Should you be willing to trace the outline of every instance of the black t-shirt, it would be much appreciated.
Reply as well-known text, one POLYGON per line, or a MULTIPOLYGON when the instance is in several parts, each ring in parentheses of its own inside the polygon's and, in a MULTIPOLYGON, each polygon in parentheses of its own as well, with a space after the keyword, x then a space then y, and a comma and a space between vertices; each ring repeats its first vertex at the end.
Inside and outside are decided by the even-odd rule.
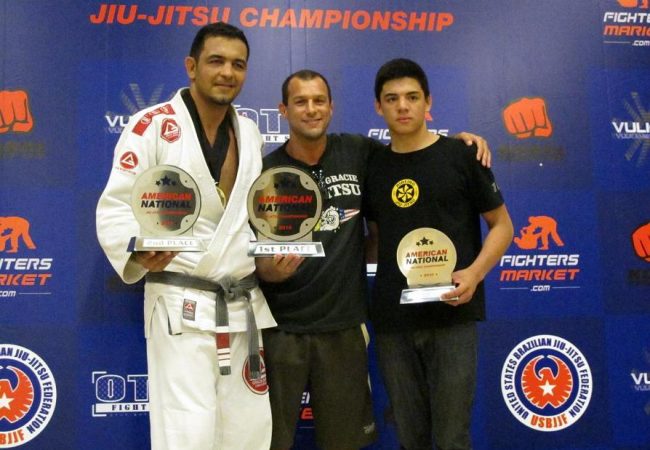
POLYGON ((407 287, 406 279, 397 266, 396 254, 399 243, 405 235, 417 228, 428 227, 440 230, 452 240, 457 252, 456 270, 470 266, 480 251, 482 243, 480 224, 480 214, 494 209, 503 204, 503 199, 490 170, 482 167, 476 159, 476 147, 468 148, 460 141, 440 136, 439 140, 427 148, 409 153, 396 153, 386 147, 375 153, 370 161, 365 190, 366 199, 365 212, 368 219, 377 223, 379 230, 378 267, 371 303, 371 319, 375 330, 379 332, 402 331, 485 319, 485 310, 483 282, 479 284, 471 302, 457 307, 452 307, 441 302, 399 305, 401 290, 407 287), (393 198, 398 192, 395 185, 404 186, 404 179, 409 186, 418 185, 418 196, 393 198), (404 206, 414 198, 418 198, 409 206, 404 206))
POLYGON ((264 169, 282 165, 297 166, 315 174, 323 190, 323 206, 320 220, 313 232, 312 239, 323 243, 325 258, 306 258, 293 276, 282 283, 261 283, 261 287, 280 329, 296 333, 309 333, 341 330, 364 322, 367 318, 367 288, 363 239, 362 193, 367 167, 368 155, 382 145, 361 135, 329 134, 325 151, 317 166, 310 166, 289 156, 286 151, 286 144, 264 157, 264 169))

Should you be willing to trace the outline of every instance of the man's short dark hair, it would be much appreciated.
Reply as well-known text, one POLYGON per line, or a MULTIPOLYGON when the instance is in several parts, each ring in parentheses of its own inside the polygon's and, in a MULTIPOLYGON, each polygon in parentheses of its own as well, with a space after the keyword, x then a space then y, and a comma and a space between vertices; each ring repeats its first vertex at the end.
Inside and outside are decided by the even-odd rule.
POLYGON ((249 45, 246 37, 243 31, 235 26, 222 22, 216 22, 202 27, 197 33, 192 43, 189 55, 197 61, 206 41, 209 37, 222 37, 230 39, 236 39, 241 41, 245 44, 247 52, 246 60, 248 60, 250 53, 249 45))
POLYGON ((290 82, 293 78, 297 78, 304 81, 307 81, 318 78, 322 79, 325 84, 327 88, 328 97, 330 104, 332 101, 331 90, 328 82, 326 78, 321 74, 315 71, 307 69, 305 69, 295 72, 287 77, 282 85, 282 103, 287 106, 288 100, 288 86, 290 82))
POLYGON ((390 60, 381 66, 376 75, 374 89, 376 99, 379 103, 382 89, 384 84, 395 79, 403 78, 407 77, 416 79, 420 85, 424 93, 425 97, 429 97, 430 94, 427 76, 421 66, 411 60, 403 58, 390 60))

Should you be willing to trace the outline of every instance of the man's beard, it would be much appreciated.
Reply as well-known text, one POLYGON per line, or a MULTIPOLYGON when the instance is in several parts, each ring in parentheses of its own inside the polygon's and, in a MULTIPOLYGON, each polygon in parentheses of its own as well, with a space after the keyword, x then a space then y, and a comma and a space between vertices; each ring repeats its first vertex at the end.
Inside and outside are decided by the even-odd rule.
POLYGON ((216 105, 221 106, 226 106, 230 105, 233 101, 236 95, 232 96, 221 95, 214 97, 210 97, 211 102, 216 105))

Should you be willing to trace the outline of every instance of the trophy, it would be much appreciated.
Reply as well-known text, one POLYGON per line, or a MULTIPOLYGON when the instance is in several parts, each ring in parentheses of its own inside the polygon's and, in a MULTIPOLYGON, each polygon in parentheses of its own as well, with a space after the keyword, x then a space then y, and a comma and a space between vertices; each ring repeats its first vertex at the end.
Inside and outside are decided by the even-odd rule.
POLYGON ((199 215, 201 204, 199 189, 196 183, 188 173, 178 167, 167 165, 158 165, 148 169, 138 176, 133 186, 131 194, 131 206, 135 217, 141 228, 141 236, 131 238, 128 251, 205 251, 203 240, 192 236, 191 230, 199 215))
POLYGON ((311 242, 311 232, 320 219, 322 207, 322 195, 318 185, 308 172, 293 166, 277 166, 263 172, 255 181, 249 190, 247 205, 250 222, 258 233, 258 240, 262 235, 264 239, 249 243, 248 256, 268 257, 278 254, 294 254, 305 257, 325 257, 322 242, 311 242))
POLYGON ((399 269, 407 279, 408 289, 403 289, 399 303, 404 304, 456 300, 459 298, 441 299, 442 295, 455 289, 451 276, 456 264, 457 256, 454 244, 443 232, 433 228, 419 228, 410 232, 402 238, 398 247, 396 256, 399 269))

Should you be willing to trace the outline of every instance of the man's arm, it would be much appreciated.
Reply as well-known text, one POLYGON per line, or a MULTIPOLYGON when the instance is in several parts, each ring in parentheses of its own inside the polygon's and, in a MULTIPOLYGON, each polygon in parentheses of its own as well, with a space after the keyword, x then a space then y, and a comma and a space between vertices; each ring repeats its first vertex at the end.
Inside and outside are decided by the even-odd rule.
POLYGON ((378 255, 378 235, 379 231, 376 222, 371 221, 367 221, 367 226, 368 234, 365 240, 365 246, 366 262, 372 264, 377 263, 378 255))
POLYGON ((133 252, 129 261, 133 261, 139 264, 150 272, 158 272, 163 271, 178 253, 179 252, 165 251, 146 251, 133 252))
POLYGON ((491 168, 491 153, 486 140, 480 136, 471 133, 465 132, 461 132, 451 137, 458 139, 463 140, 467 146, 471 146, 472 144, 476 144, 477 148, 477 152, 476 159, 485 167, 491 168))
POLYGON ((443 298, 459 297, 459 299, 448 303, 454 306, 469 302, 472 298, 478 284, 496 264, 509 246, 513 237, 513 225, 505 204, 481 215, 488 226, 489 231, 483 243, 482 249, 477 257, 471 265, 464 269, 452 273, 452 282, 457 285, 456 289, 443 295, 443 298))
POLYGON ((304 259, 305 258, 293 254, 285 255, 276 254, 272 258, 266 257, 255 257, 256 269, 256 273, 259 279, 267 282, 278 283, 284 281, 293 275, 304 259))

